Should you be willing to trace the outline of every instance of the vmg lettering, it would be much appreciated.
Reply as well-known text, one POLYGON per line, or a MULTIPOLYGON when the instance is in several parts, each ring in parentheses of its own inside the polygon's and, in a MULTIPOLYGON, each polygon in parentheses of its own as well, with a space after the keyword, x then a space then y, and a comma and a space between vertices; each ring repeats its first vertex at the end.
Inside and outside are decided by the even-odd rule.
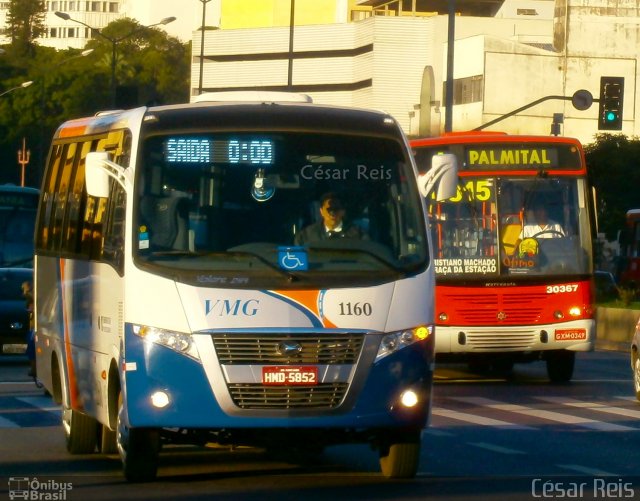
POLYGON ((225 299, 223 300, 218 299, 214 301, 210 300, 205 300, 205 315, 213 314, 217 316, 236 316, 240 315, 245 316, 255 316, 258 310, 259 300, 254 299, 244 300, 245 301, 239 299, 233 300, 225 299))

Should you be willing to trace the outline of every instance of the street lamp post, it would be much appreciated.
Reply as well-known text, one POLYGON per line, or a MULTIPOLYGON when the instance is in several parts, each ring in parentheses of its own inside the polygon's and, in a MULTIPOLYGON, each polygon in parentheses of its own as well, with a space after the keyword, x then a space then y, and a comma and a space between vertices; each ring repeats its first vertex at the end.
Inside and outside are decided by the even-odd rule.
POLYGON ((203 71, 204 49, 204 38, 205 34, 206 14, 206 5, 210 0, 200 0, 202 3, 202 12, 201 35, 200 53, 199 68, 199 79, 198 94, 202 94, 203 88, 203 71))
POLYGON ((111 91, 112 107, 116 108, 116 89, 117 85, 116 76, 116 62, 117 44, 122 41, 134 35, 143 29, 161 25, 166 25, 176 20, 175 16, 167 17, 156 23, 146 26, 140 26, 129 33, 121 37, 115 38, 104 35, 100 30, 89 25, 81 21, 72 18, 68 13, 57 11, 55 11, 54 14, 64 20, 68 21, 72 21, 82 25, 90 29, 92 34, 94 33, 111 43, 112 47, 111 62, 111 91))
POLYGON ((295 16, 295 0, 290 0, 290 10, 289 33, 289 42, 288 65, 288 80, 287 86, 289 91, 293 90, 292 89, 293 63, 294 32, 295 16))
POLYGON ((26 81, 21 84, 17 86, 11 88, 1 93, 0 92, 0 97, 1 97, 13 91, 21 88, 25 88, 29 86, 34 82, 32 81, 26 81))

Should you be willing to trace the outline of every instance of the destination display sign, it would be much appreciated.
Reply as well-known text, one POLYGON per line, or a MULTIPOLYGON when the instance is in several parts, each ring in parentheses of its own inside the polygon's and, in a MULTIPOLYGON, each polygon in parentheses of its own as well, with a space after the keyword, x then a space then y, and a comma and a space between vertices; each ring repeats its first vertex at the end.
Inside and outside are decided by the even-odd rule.
POLYGON ((470 169, 567 169, 580 169, 581 164, 579 151, 574 147, 562 145, 545 145, 532 143, 524 145, 520 144, 500 144, 475 145, 465 148, 465 168, 470 169))

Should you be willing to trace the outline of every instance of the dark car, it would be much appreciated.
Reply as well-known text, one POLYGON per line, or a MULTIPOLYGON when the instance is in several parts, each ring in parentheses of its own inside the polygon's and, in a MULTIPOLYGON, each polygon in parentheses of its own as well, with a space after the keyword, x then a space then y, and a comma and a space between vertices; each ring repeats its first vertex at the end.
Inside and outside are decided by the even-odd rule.
POLYGON ((615 278, 612 273, 607 271, 597 270, 594 274, 595 283, 596 301, 605 301, 615 299, 618 297, 618 292, 615 278))
POLYGON ((33 270, 29 268, 0 268, 0 352, 2 354, 4 345, 9 344, 26 344, 27 334, 29 330, 29 312, 27 311, 26 302, 22 292, 22 284, 26 281, 33 283, 33 270))

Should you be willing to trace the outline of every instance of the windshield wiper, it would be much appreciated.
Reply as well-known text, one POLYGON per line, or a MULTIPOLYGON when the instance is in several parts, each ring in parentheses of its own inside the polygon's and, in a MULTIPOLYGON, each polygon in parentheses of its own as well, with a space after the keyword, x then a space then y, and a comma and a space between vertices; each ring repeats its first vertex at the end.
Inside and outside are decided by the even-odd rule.
POLYGON ((197 252, 182 250, 169 250, 165 251, 157 251, 152 253, 152 257, 211 257, 215 256, 223 258, 228 258, 232 256, 252 257, 264 264, 272 270, 285 277, 289 282, 293 282, 299 280, 299 277, 288 272, 280 268, 275 264, 258 254, 245 251, 233 251, 201 252, 197 252))
POLYGON ((377 261, 381 263, 387 268, 392 270, 398 273, 404 273, 408 270, 399 267, 383 258, 374 252, 369 251, 364 249, 344 248, 336 247, 308 247, 309 250, 314 251, 325 251, 342 253, 353 254, 364 254, 368 256, 372 257, 377 261))
POLYGON ((272 262, 258 254, 250 252, 244 251, 228 251, 220 254, 243 256, 248 256, 253 257, 257 259, 262 263, 266 265, 286 278, 289 282, 293 282, 299 280, 299 277, 289 272, 282 269, 272 262))

